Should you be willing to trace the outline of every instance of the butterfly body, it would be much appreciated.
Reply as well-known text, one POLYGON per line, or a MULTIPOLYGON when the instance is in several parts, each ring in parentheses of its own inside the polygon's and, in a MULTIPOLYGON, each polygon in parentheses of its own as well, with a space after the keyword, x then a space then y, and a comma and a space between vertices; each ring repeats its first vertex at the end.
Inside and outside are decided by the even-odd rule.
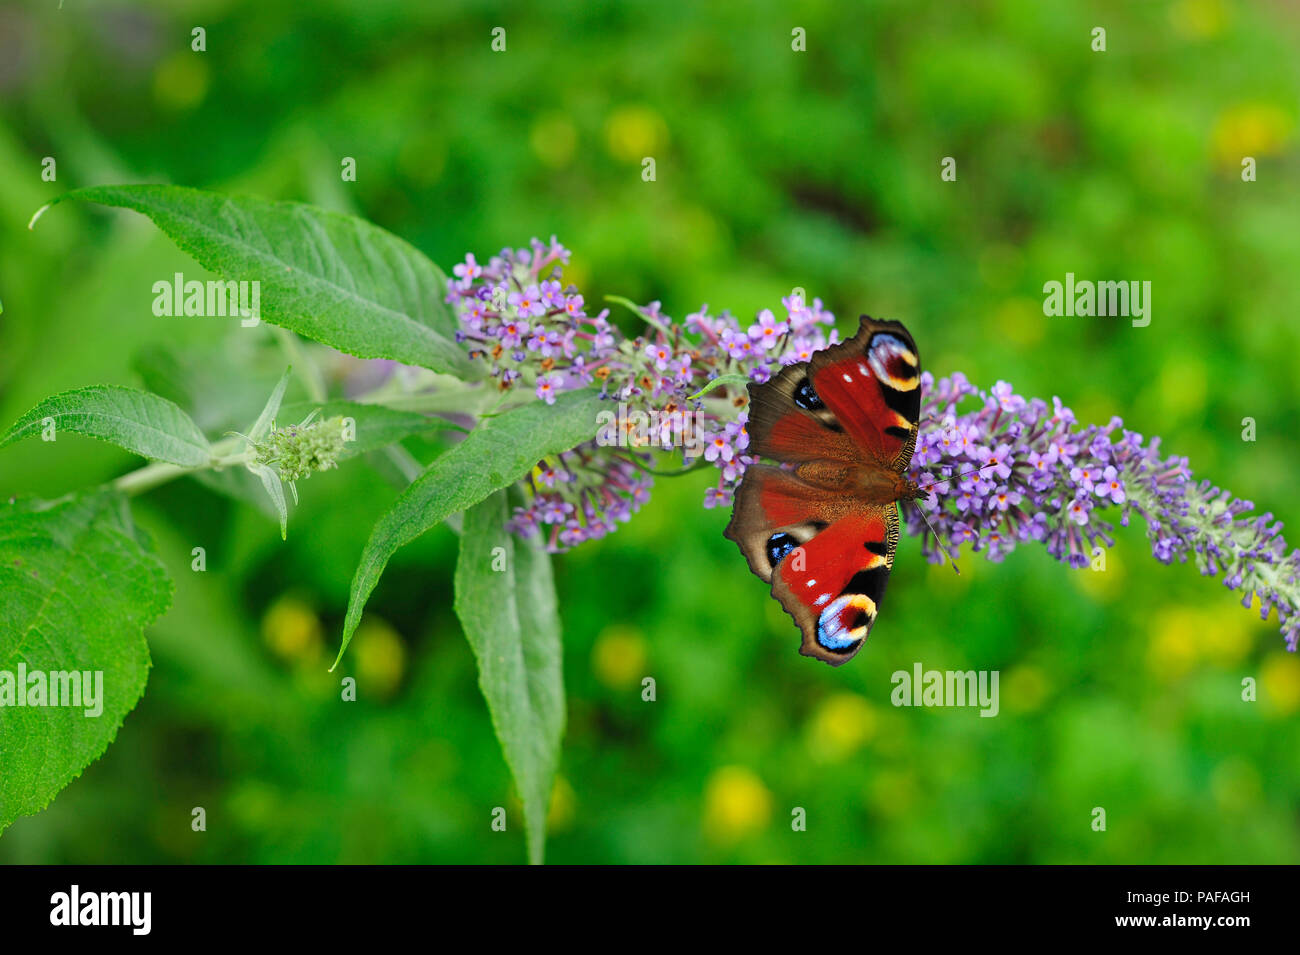
POLYGON ((901 323, 864 318, 855 337, 815 353, 808 362, 787 366, 767 384, 749 386, 751 452, 779 464, 750 464, 736 493, 735 506, 725 536, 737 543, 754 573, 772 586, 772 593, 803 631, 801 652, 838 666, 859 652, 875 619, 900 536, 897 503, 925 495, 906 475, 916 439, 920 405, 919 356, 911 336, 901 323))

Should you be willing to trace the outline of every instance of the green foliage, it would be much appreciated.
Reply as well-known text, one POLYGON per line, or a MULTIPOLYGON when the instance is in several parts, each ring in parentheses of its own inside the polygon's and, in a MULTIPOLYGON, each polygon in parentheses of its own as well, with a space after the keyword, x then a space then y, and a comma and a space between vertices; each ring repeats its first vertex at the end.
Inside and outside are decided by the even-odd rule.
POLYGON ((439 371, 470 374, 473 369, 463 349, 452 342, 453 318, 444 302, 446 277, 428 258, 404 241, 363 220, 296 203, 229 197, 186 187, 145 185, 88 188, 71 192, 55 201, 76 199, 132 209, 147 216, 196 261, 229 280, 260 282, 261 318, 358 357, 394 359, 439 371))
POLYGON ((168 609, 172 586, 153 548, 133 524, 123 496, 101 490, 51 504, 24 499, 0 507, 0 674, 40 673, 51 687, 57 682, 50 674, 79 672, 85 676, 84 691, 90 691, 92 680, 102 688, 92 710, 82 695, 83 706, 55 705, 47 694, 44 705, 17 706, 10 699, 0 720, 0 832, 20 816, 37 812, 104 751, 143 692, 151 660, 143 629, 168 609))
POLYGON ((524 476, 546 455, 571 448, 591 438, 596 430, 600 400, 594 392, 580 391, 559 396, 553 407, 536 402, 487 419, 464 440, 442 456, 405 490, 375 527, 362 554, 352 584, 339 655, 340 660, 359 623, 365 605, 393 553, 457 512, 463 511, 524 476))
POLYGON ((39 403, 11 426, 0 441, 0 448, 28 436, 41 434, 47 418, 53 420, 55 439, 59 430, 83 434, 107 441, 147 458, 186 467, 201 467, 211 462, 212 450, 207 440, 189 416, 177 405, 156 395, 115 386, 93 386, 55 395, 39 403))
POLYGON ((565 719, 561 632, 549 557, 536 540, 519 540, 504 526, 508 515, 506 492, 498 491, 466 511, 455 575, 455 609, 478 663, 479 683, 491 711, 493 724, 522 798, 530 861, 537 865, 543 861, 546 817, 558 764, 565 719))

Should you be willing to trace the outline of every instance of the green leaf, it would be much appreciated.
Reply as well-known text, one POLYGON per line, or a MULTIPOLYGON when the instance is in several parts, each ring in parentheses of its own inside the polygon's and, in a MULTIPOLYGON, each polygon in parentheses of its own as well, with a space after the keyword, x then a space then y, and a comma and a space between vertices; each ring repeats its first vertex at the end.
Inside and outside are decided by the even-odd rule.
POLYGON ((749 376, 744 374, 724 374, 709 381, 705 386, 695 393, 688 396, 688 400, 696 400, 716 388, 726 386, 737 385, 742 392, 750 382, 749 376))
POLYGON ((286 369, 272 391, 265 406, 248 432, 247 439, 250 444, 254 444, 263 440, 270 431, 278 413, 292 371, 291 367, 286 369))
POLYGON ((151 660, 143 630, 170 605, 172 584, 151 546, 134 527, 124 496, 103 489, 49 503, 25 499, 0 505, 0 700, 8 704, 6 685, 13 694, 20 664, 31 673, 86 671, 102 673, 102 714, 87 717, 84 697, 81 706, 0 706, 0 832, 20 816, 37 812, 103 752, 143 693, 151 660))
POLYGON ((280 525, 282 540, 287 540, 287 507, 283 492, 283 486, 279 475, 269 466, 258 464, 250 464, 247 469, 260 479, 278 517, 280 525))
POLYGON ((549 557, 536 540, 518 540, 505 527, 508 514, 506 492, 498 491, 466 512, 455 574, 455 609, 478 663, 480 687, 487 701, 493 724, 523 803, 529 861, 537 865, 543 861, 546 819, 558 764, 565 720, 561 632, 549 557))
POLYGON ((0 441, 0 448, 44 429, 44 419, 53 418, 56 433, 66 430, 105 440, 144 457, 185 467, 203 467, 210 463, 212 448, 195 423, 179 406, 159 396, 118 386, 94 386, 58 394, 44 400, 20 418, 0 441))
POLYGON ((597 418, 602 402, 594 392, 587 390, 561 395, 552 407, 537 401, 485 420, 462 441, 435 460, 398 498, 373 529, 353 578, 338 664, 359 622, 364 606, 393 553, 454 513, 468 509, 494 492, 511 484, 529 472, 546 455, 569 449, 591 438, 597 430, 597 418))
POLYGON ((85 188, 58 197, 52 204, 73 198, 131 209, 145 215, 202 266, 232 281, 259 281, 261 318, 358 357, 392 359, 467 378, 481 373, 454 339, 456 319, 445 302, 447 279, 437 266, 413 246, 364 220, 304 204, 237 197, 170 185, 132 185, 85 188))

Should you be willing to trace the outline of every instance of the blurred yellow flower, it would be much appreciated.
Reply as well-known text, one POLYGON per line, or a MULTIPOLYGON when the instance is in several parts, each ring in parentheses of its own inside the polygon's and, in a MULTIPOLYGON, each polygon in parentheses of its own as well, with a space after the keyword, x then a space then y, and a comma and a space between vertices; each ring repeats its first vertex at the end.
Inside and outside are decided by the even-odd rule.
POLYGON ((666 123, 657 112, 642 106, 624 106, 617 109, 608 119, 605 127, 606 145, 611 155, 617 159, 630 162, 638 162, 648 156, 654 156, 667 143, 668 133, 666 123))
POLYGON ((1049 688, 1046 676, 1041 668, 1028 664, 1015 666, 1003 676, 1000 696, 1009 710, 1025 712, 1038 709, 1047 697, 1049 688))
POLYGON ((1227 10, 1221 0, 1182 0, 1170 7, 1170 20, 1174 27, 1183 35, 1196 38, 1209 38, 1222 33, 1227 21, 1227 10))
POLYGON ((1222 668, 1234 667, 1248 653, 1254 642, 1253 630, 1258 622, 1257 617, 1253 618, 1236 600, 1227 599, 1218 601, 1204 613, 1205 625, 1200 633, 1201 648, 1204 655, 1210 662, 1222 668))
POLYGON ((264 640, 272 651, 284 659, 297 662, 309 662, 319 658, 323 645, 322 627, 313 607, 297 596, 286 594, 277 599, 266 611, 262 620, 262 632, 264 640))
POLYGON ((615 625, 603 630, 596 639, 592 652, 592 669, 598 680, 611 689, 625 689, 639 682, 646 674, 646 662, 647 654, 645 642, 639 633, 625 626, 615 625))
POLYGON ((1186 675, 1192 668, 1197 660, 1198 634, 1204 623, 1202 616, 1195 610, 1185 607, 1167 607, 1157 612, 1153 619, 1147 655, 1148 667, 1152 674, 1168 681, 1174 681, 1186 675))
POLYGON ((1231 757, 1218 764, 1212 772, 1210 780, 1210 789, 1216 801, 1223 810, 1239 810, 1248 808, 1258 802, 1262 787, 1262 781, 1259 771, 1252 763, 1241 757, 1231 757))
POLYGON ((576 795, 572 787, 564 776, 557 775, 553 788, 547 820, 547 829, 552 832, 570 828, 576 815, 576 795))
POLYGON ((575 154, 577 143, 577 130, 570 119, 562 113, 550 113, 537 118, 531 127, 529 139, 532 150, 542 162, 553 168, 559 168, 568 164, 575 154))
POLYGON ((1203 661, 1221 668, 1232 668, 1245 656, 1253 643, 1252 619, 1237 602, 1229 599, 1216 601, 1208 606, 1177 606, 1164 608, 1155 614, 1148 653, 1148 663, 1151 671, 1169 680, 1177 680, 1203 661))
POLYGON ((354 659, 359 684, 367 695, 374 695, 381 699, 391 696, 397 689, 403 676, 405 663, 405 648, 400 636, 386 621, 368 614, 358 626, 349 650, 354 659))
POLYGON ((1207 393, 1208 371, 1206 364, 1200 357, 1185 354, 1168 357, 1160 369, 1158 390, 1166 415, 1173 417, 1184 417, 1200 413, 1204 407, 1207 393))
POLYGON ((1219 116, 1213 134, 1213 151, 1218 161, 1227 167, 1238 168, 1244 156, 1259 157, 1279 154, 1292 129, 1292 120, 1288 113, 1279 106, 1266 103, 1246 103, 1229 108, 1219 116))
POLYGON ((1024 297, 1016 297, 1003 300, 997 307, 994 316, 994 320, 1000 332, 1013 344, 1027 347, 1038 344, 1044 335, 1047 326, 1043 319, 1041 303, 1024 297))
POLYGON ((720 842, 732 842, 752 834, 767 825, 772 811, 772 797, 765 785, 752 770, 739 766, 728 766, 717 769, 709 778, 705 794, 704 825, 708 836, 720 842))
POLYGON ((179 50, 159 63, 153 77, 154 98, 160 106, 177 111, 190 109, 198 105, 206 96, 210 83, 210 75, 205 53, 193 52, 187 43, 183 50, 179 50))
POLYGON ((1276 652, 1270 654, 1263 663, 1260 672, 1261 700, 1270 710, 1283 715, 1290 715, 1300 708, 1300 661, 1295 654, 1276 652))
MULTIPOLYGON (((1098 602, 1112 602, 1125 595, 1124 585, 1126 573, 1118 548, 1102 548, 1102 554, 1096 557, 1089 553, 1090 564, 1071 573, 1069 579, 1082 591, 1098 602), (1104 560, 1103 569, 1094 571, 1092 562, 1104 560)), ((1105 420, 1108 415, 1085 419, 1086 420, 1105 420)))
POLYGON ((806 745, 814 758, 826 762, 838 761, 851 755, 876 735, 878 721, 875 706, 855 693, 841 692, 832 695, 823 700, 810 718, 806 727, 806 745))
POLYGON ((876 773, 870 784, 868 796, 870 805, 879 813, 886 816, 899 816, 905 814, 916 801, 918 787, 915 773, 909 770, 882 769, 876 773))

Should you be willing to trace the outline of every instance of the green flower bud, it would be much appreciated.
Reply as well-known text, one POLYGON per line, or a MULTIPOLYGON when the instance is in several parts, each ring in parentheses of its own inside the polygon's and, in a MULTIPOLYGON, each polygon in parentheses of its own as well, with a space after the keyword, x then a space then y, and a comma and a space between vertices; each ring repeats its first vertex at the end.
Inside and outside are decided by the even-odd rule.
POLYGON ((267 465, 275 469, 283 479, 291 482, 309 477, 312 473, 337 467, 337 459, 345 447, 344 420, 340 415, 328 419, 280 428, 272 428, 265 441, 256 443, 254 450, 254 463, 267 465))

